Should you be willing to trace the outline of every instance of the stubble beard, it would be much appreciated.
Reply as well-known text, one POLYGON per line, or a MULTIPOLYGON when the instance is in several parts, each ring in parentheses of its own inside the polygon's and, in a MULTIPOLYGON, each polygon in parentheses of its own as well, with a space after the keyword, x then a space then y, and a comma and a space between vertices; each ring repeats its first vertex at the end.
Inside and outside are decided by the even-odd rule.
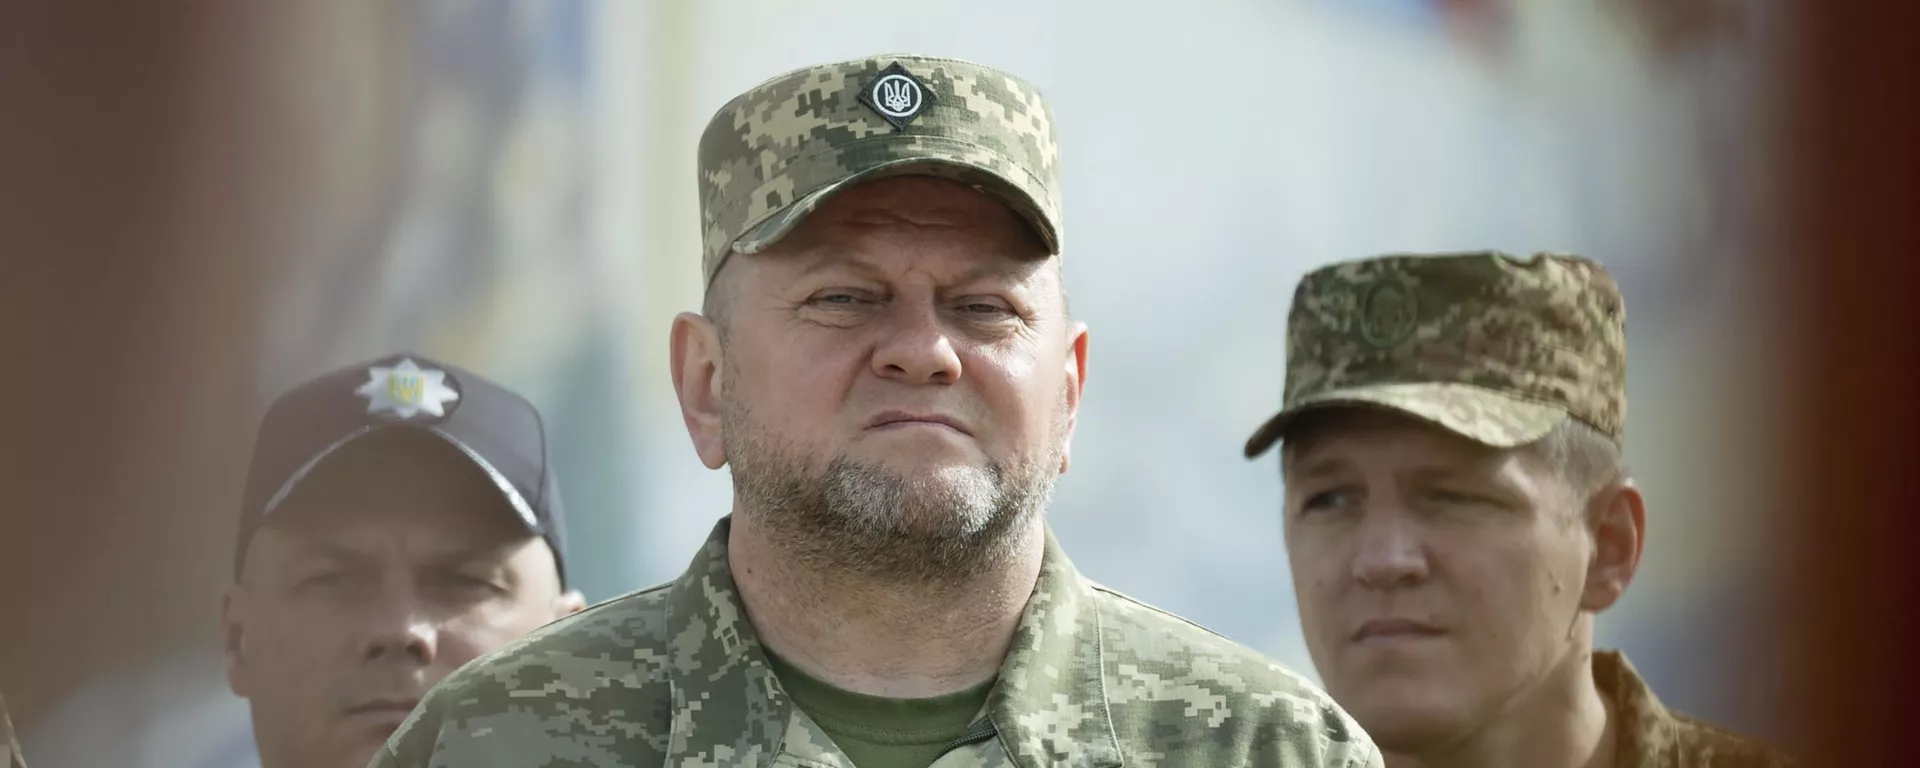
POLYGON ((985 467, 955 466, 908 476, 877 464, 856 461, 843 453, 818 470, 804 450, 760 428, 748 407, 732 396, 730 382, 723 382, 722 437, 741 514, 748 517, 793 564, 809 571, 879 583, 935 589, 962 585, 1011 561, 1050 500, 1064 446, 1066 420, 1063 390, 1049 447, 1040 459, 1010 464, 990 462, 985 467))

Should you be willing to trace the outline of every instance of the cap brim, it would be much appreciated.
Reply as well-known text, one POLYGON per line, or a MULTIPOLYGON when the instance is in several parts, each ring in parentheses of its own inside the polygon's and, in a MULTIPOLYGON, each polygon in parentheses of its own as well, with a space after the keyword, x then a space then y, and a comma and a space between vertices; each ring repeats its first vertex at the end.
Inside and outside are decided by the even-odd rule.
POLYGON ((1459 383, 1414 383, 1373 385, 1334 390, 1307 397, 1276 414, 1256 431, 1245 446, 1245 456, 1252 459, 1266 452, 1283 437, 1291 422, 1305 412, 1334 407, 1364 407, 1385 409, 1408 415, 1482 444, 1499 448, 1512 448, 1539 440, 1568 417, 1567 412, 1556 406, 1524 400, 1485 388, 1459 383))
POLYGON ((436 426, 393 424, 363 426, 333 442, 308 459, 283 481, 261 510, 257 518, 265 521, 321 462, 360 438, 383 429, 415 429, 436 436, 477 466, 500 491, 521 522, 533 533, 542 535, 544 531, 527 500, 494 464, 459 438, 436 426))
POLYGON ((990 168, 945 158, 915 157, 879 164, 822 187, 775 211, 748 229, 732 243, 732 253, 755 254, 769 248, 789 233, 823 203, 839 192, 862 182, 897 176, 926 175, 952 179, 993 195, 1021 216, 1041 239, 1050 255, 1060 255, 1060 239, 1056 224, 1045 214, 1043 206, 1017 184, 990 168))

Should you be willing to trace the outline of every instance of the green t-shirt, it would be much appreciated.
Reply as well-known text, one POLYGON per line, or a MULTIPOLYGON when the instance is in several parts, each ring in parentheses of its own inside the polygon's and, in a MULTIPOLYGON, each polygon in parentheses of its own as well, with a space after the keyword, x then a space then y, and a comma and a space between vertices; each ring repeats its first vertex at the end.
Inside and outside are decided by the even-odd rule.
POLYGON ((797 706, 826 731, 858 768, 927 768, 961 738, 984 705, 993 683, 992 679, 966 690, 926 699, 895 699, 846 691, 808 675, 769 652, 767 657, 783 688, 797 706))

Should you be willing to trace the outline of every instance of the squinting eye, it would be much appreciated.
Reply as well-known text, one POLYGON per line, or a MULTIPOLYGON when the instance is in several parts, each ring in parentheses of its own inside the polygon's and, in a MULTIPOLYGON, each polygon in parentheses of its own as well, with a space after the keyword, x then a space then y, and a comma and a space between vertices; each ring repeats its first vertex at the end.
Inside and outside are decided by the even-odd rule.
POLYGON ((1443 503, 1457 505, 1477 505, 1487 503, 1485 499, 1469 494, 1443 490, 1437 490, 1428 494, 1434 499, 1443 503))
POLYGON ((807 304, 817 308, 833 310, 844 310, 862 308, 873 303, 873 297, 864 293, 842 290, 817 293, 807 300, 807 304))
POLYGON ((1349 494, 1341 489, 1316 493, 1309 496, 1302 505, 1302 512, 1308 512, 1326 510, 1344 506, 1349 499, 1349 494))
POLYGON ((983 302, 975 302, 962 305, 962 309, 969 313, 985 315, 1001 315, 1010 314, 1010 310, 1004 307, 995 304, 983 302))
POLYGON ((468 592, 476 592, 497 593, 505 591, 497 584, 489 579, 463 574, 452 574, 449 578, 450 586, 468 592))
POLYGON ((340 572, 332 572, 319 574, 305 578, 297 584, 297 588, 304 589, 332 590, 343 589, 351 586, 351 580, 348 574, 340 572))

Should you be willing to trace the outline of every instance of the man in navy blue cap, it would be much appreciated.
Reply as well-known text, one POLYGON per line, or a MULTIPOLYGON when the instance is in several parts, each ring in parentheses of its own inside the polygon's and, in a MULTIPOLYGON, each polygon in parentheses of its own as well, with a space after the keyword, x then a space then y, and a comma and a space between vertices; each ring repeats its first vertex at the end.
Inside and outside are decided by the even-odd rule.
POLYGON ((222 601, 223 640, 230 686, 249 702, 263 768, 364 766, 430 687, 459 666, 585 605, 583 597, 566 586, 561 507, 540 416, 527 400, 467 371, 414 355, 397 355, 324 375, 285 394, 269 408, 257 436, 243 502, 235 560, 235 581, 222 601))

